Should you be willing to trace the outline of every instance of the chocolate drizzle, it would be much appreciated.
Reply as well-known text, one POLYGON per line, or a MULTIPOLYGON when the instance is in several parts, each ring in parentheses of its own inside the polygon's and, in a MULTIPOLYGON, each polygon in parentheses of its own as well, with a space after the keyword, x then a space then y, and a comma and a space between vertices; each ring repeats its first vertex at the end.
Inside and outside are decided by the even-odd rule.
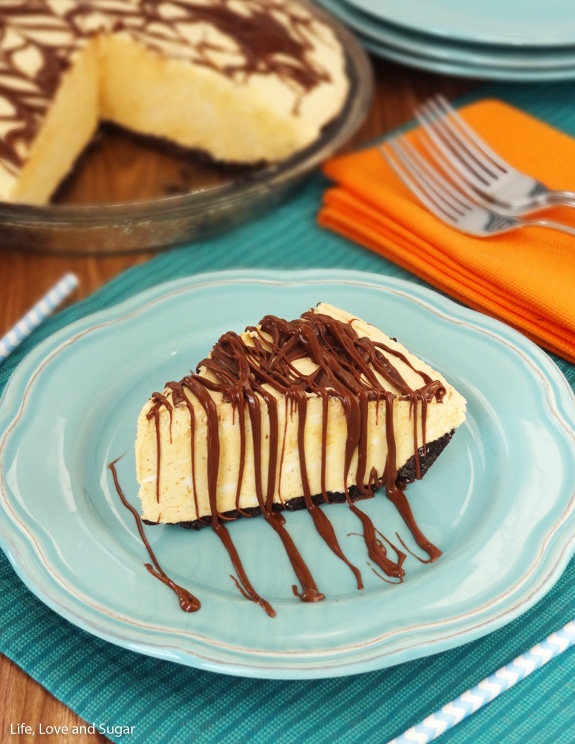
POLYGON ((239 82, 254 74, 275 75, 295 93, 295 113, 306 92, 331 79, 329 73, 313 59, 313 39, 320 31, 320 23, 296 4, 281 0, 216 0, 210 3, 185 0, 91 0, 75 3, 60 3, 47 0, 2 0, 0 11, 0 160, 8 171, 15 174, 23 164, 23 154, 28 151, 40 127, 64 73, 76 53, 97 33, 125 32, 143 44, 168 56, 192 61, 239 82), (199 29, 196 42, 189 40, 195 29, 199 29), (36 60, 35 65, 24 61, 31 58, 36 60))
POLYGON ((194 612, 200 609, 201 606, 199 600, 187 590, 174 582, 164 571, 160 565, 152 549, 143 529, 141 520, 137 512, 131 505, 126 498, 120 485, 116 468, 117 459, 108 465, 111 472, 116 490, 123 504, 133 515, 137 525, 140 536, 146 548, 152 562, 144 564, 148 571, 154 576, 165 584, 177 595, 181 609, 186 612, 194 612))
POLYGON ((426 408, 433 401, 441 403, 446 392, 444 384, 415 369, 408 359, 396 348, 357 334, 353 321, 345 322, 319 312, 308 311, 295 321, 286 321, 272 315, 265 316, 257 327, 250 327, 243 337, 233 332, 225 333, 195 371, 178 382, 169 382, 163 394, 154 393, 146 416, 156 426, 157 458, 156 500, 161 503, 161 460, 159 428, 160 410, 168 409, 170 420, 175 407, 187 407, 192 432, 190 457, 195 498, 196 465, 194 453, 195 418, 193 401, 206 413, 207 459, 207 486, 211 513, 198 521, 210 525, 226 547, 237 575, 233 578, 242 594, 274 614, 268 603, 259 596, 249 581, 225 524, 229 519, 253 515, 241 509, 240 494, 250 431, 258 510, 279 536, 302 588, 292 588, 304 603, 324 599, 288 530, 280 510, 290 505, 278 503, 276 488, 282 461, 278 405, 285 405, 289 416, 297 416, 297 447, 303 502, 321 539, 354 575, 359 589, 364 588, 360 572, 345 556, 332 525, 321 506, 337 499, 326 488, 327 448, 330 402, 338 401, 345 417, 347 435, 341 481, 341 498, 360 523, 369 559, 388 577, 402 581, 405 554, 397 550, 395 560, 388 555, 385 542, 371 520, 359 507, 357 501, 370 497, 381 487, 401 516, 419 547, 428 555, 427 563, 436 560, 442 552, 421 533, 404 493, 406 481, 423 475, 422 459, 429 450, 425 437, 426 408), (230 405, 239 427, 241 460, 236 491, 236 514, 222 514, 218 507, 218 485, 220 461, 220 431, 215 398, 219 396, 230 405), (322 408, 321 494, 312 493, 306 459, 305 430, 309 400, 320 399, 322 408), (397 468, 393 409, 398 401, 408 401, 413 422, 413 476, 402 477, 397 468), (368 467, 368 406, 374 404, 383 419, 387 454, 382 473, 368 467), (398 360, 416 374, 421 384, 413 389, 399 372, 398 360), (261 432, 264 419, 269 422, 265 438, 261 432), (424 444, 418 445, 418 430, 423 430, 424 444), (300 360, 305 360, 309 371, 301 372, 300 360))

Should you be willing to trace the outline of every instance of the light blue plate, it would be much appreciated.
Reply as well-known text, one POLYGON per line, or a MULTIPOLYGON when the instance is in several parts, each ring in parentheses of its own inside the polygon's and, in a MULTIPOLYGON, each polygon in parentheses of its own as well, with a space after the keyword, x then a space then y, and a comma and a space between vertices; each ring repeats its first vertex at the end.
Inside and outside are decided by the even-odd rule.
POLYGON ((467 78, 495 81, 510 82, 557 82, 575 79, 575 66, 546 67, 539 69, 488 66, 480 63, 472 62, 462 62, 447 58, 442 58, 409 52, 399 49, 365 36, 357 35, 360 41, 365 49, 375 55, 402 64, 431 72, 467 78))
POLYGON ((411 0, 346 0, 350 5, 379 19, 405 27, 415 31, 450 39, 474 43, 485 43, 515 46, 527 45, 535 47, 569 46, 575 44, 575 21, 573 0, 480 0, 411 0))
MULTIPOLYGON (((487 634, 525 612, 555 584, 575 549, 575 399, 565 379, 545 353, 508 327, 461 307, 438 294, 400 280, 356 272, 315 270, 294 272, 226 272, 201 275, 162 285, 62 329, 30 352, 10 379, 0 405, 0 541, 21 580, 47 605, 88 632, 135 651, 218 672, 265 678, 319 678, 372 670, 448 649, 487 634), (468 399, 468 419, 429 474, 406 491, 419 526, 444 553, 435 564, 425 564, 409 555, 404 584, 386 583, 371 570, 355 517, 344 504, 326 507, 347 555, 361 569, 366 589, 358 591, 352 575, 319 538, 306 511, 287 515, 287 526, 327 597, 323 603, 304 605, 291 593, 295 578, 277 536, 262 519, 238 521, 229 528, 251 580, 278 613, 273 619, 239 594, 226 550, 209 528, 196 533, 169 526, 146 527, 152 546, 167 573, 198 596, 203 606, 195 615, 182 612, 173 593, 145 571, 146 555, 131 514, 120 504, 106 465, 119 456, 119 478, 131 503, 137 504, 133 449, 136 417, 143 402, 167 380, 184 376, 226 329, 241 330, 268 313, 294 318, 320 300, 334 303, 382 327, 445 374, 468 399)), ((361 505, 386 535, 398 534, 416 550, 387 498, 379 496, 361 505)))
POLYGON ((424 32, 412 31, 403 27, 390 24, 357 9, 347 0, 316 0, 316 2, 359 35, 361 40, 365 39, 372 44, 381 56, 399 55, 402 61, 407 58, 434 64, 447 64, 452 69, 460 69, 468 74, 505 79, 528 80, 560 75, 566 78, 575 76, 575 46, 565 47, 543 47, 535 48, 481 44, 471 44, 432 35, 424 32))

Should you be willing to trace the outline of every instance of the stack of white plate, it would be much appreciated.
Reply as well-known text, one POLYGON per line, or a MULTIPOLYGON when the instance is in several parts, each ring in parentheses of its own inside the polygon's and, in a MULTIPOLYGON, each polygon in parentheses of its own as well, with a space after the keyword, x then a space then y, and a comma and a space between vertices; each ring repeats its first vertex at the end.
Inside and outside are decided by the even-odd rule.
POLYGON ((515 81, 548 81, 575 78, 575 0, 315 0, 353 30, 370 52, 397 62, 431 71, 466 77, 515 81))

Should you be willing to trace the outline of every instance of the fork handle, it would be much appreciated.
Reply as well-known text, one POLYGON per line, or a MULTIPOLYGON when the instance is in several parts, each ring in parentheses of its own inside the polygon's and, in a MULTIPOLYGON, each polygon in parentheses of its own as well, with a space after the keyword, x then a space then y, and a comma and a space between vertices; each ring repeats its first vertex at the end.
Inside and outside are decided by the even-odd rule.
POLYGON ((575 192, 566 190, 553 190, 534 195, 527 200, 525 200, 525 204, 527 204, 535 210, 547 207, 558 206, 575 207, 575 192))
POLYGON ((557 222, 546 220, 521 220, 520 224, 525 227, 541 227, 556 230, 571 235, 575 236, 575 228, 557 222))

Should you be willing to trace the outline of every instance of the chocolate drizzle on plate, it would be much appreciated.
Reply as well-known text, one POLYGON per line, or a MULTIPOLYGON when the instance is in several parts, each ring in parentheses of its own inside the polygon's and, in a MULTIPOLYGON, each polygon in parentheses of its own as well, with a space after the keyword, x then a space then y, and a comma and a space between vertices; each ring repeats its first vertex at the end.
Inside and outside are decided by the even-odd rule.
POLYGON ((111 472, 116 490, 122 503, 133 515, 137 525, 140 536, 147 550, 152 563, 146 563, 145 566, 150 573, 165 584, 177 595, 181 609, 186 612, 194 612, 200 609, 201 605, 199 600, 191 593, 187 590, 174 582, 163 570, 156 557, 147 538, 138 513, 125 497, 118 478, 116 467, 117 459, 108 465, 111 472))
POLYGON ((346 502, 352 514, 357 518, 370 562, 377 574, 401 582, 405 573, 403 564, 406 554, 385 538, 358 504, 381 488, 398 511, 420 549, 429 557, 421 562, 434 562, 442 553, 419 529, 404 493, 406 482, 422 476, 429 464, 424 461, 435 445, 440 451, 450 439, 451 433, 434 443, 418 446, 417 430, 425 432, 427 408, 431 401, 441 402, 446 392, 443 383, 416 369, 397 348, 357 335, 353 321, 347 322, 311 310, 292 322, 268 315, 243 335, 232 332, 225 333, 195 371, 178 382, 168 382, 163 393, 153 393, 147 417, 155 426, 157 453, 156 501, 161 502, 162 461, 159 422, 161 409, 168 410, 170 425, 175 407, 182 407, 189 412, 191 473, 194 484, 197 465, 193 446, 196 421, 193 402, 206 414, 207 458, 207 484, 210 514, 199 518, 193 527, 209 525, 226 547, 236 574, 233 579, 242 594, 274 615, 273 609, 256 591, 247 576, 226 524, 231 520, 261 514, 279 536, 301 587, 293 586, 294 594, 305 602, 317 602, 325 598, 289 532, 281 510, 296 505, 278 502, 274 490, 281 461, 278 404, 297 415, 297 446, 303 492, 300 501, 309 514, 320 538, 354 575, 358 589, 364 588, 360 571, 346 557, 323 505, 335 501, 346 502), (218 482, 220 462, 220 432, 216 400, 218 396, 231 405, 240 433, 240 460, 234 512, 222 514, 218 508, 218 482), (341 494, 330 493, 325 489, 329 404, 335 398, 341 405, 347 428, 341 494), (323 493, 312 493, 304 443, 306 417, 309 400, 320 398, 322 406, 321 480, 323 493), (393 411, 397 401, 408 401, 413 425, 414 457, 399 472, 397 468, 393 411), (367 469, 367 406, 375 404, 383 419, 387 452, 383 473, 367 469), (247 451, 252 452, 258 508, 247 512, 241 508, 240 493, 247 451), (399 372, 397 360, 415 372, 421 384, 413 389, 399 372), (310 371, 303 373, 298 362, 305 359, 310 371), (350 474, 355 485, 347 488, 350 474))

